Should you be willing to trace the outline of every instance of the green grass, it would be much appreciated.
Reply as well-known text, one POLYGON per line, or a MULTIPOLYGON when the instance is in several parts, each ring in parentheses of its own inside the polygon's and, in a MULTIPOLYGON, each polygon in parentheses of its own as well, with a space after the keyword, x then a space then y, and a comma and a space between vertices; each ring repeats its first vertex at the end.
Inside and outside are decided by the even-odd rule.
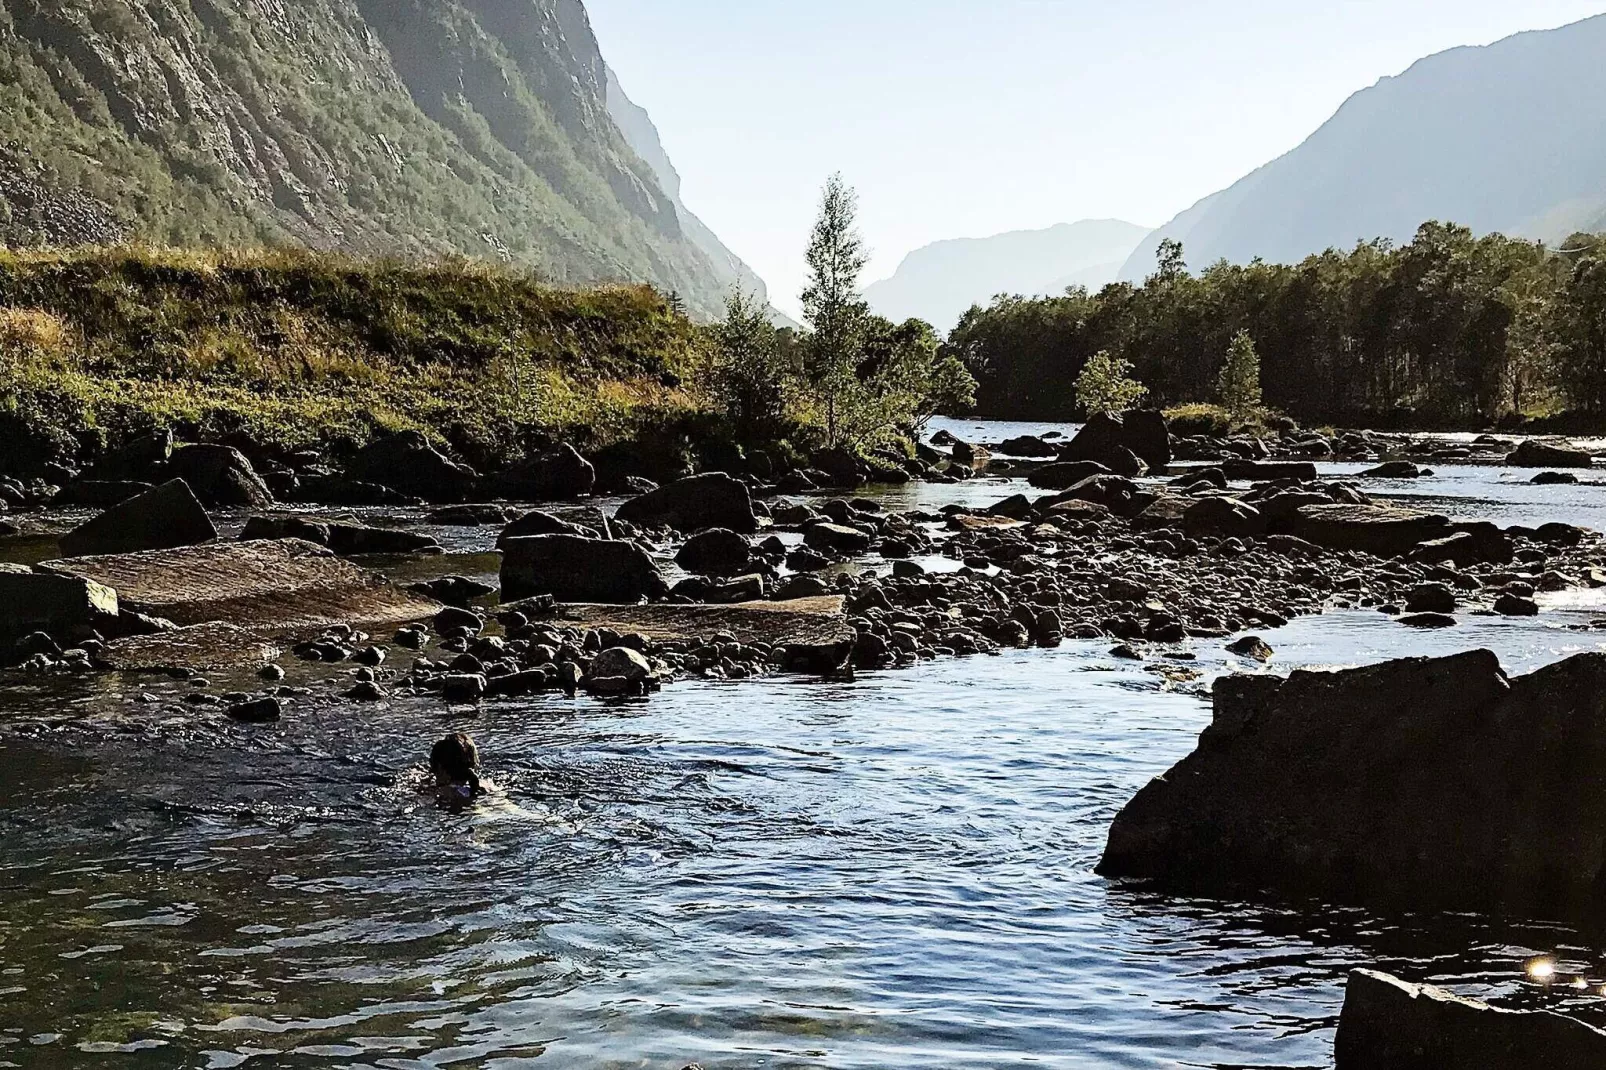
POLYGON ((295 251, 211 253, 155 248, 0 253, 0 465, 25 470, 53 442, 83 459, 161 426, 189 439, 231 442, 268 454, 314 449, 341 455, 390 430, 420 428, 479 466, 500 466, 552 436, 594 448, 706 411, 707 401, 693 385, 708 358, 706 331, 672 309, 663 295, 645 285, 566 289, 543 284, 532 275, 459 260, 423 265, 295 251))

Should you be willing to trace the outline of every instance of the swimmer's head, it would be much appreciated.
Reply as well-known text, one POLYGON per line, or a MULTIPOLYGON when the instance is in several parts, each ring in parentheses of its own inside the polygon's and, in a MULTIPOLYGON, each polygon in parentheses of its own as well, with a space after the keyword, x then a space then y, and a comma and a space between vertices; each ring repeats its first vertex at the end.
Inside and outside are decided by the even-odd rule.
POLYGON ((463 733, 454 733, 443 738, 434 744, 430 757, 430 768, 439 786, 466 785, 478 787, 479 754, 477 746, 471 737, 463 733))

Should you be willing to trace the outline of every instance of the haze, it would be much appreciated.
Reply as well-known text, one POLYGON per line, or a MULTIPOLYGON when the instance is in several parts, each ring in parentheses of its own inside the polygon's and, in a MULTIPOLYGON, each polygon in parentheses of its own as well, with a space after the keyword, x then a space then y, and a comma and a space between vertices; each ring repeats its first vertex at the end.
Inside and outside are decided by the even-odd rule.
POLYGON ((631 95, 650 111, 684 180, 685 201, 769 283, 775 305, 794 314, 803 276, 801 252, 825 175, 839 169, 862 194, 861 226, 875 254, 866 281, 889 275, 906 253, 930 242, 1109 216, 1154 226, 1300 143, 1351 94, 1433 52, 1574 21, 1606 10, 1601 0, 1351 0, 1318 6, 1257 0, 1154 0, 1116 6, 1084 0, 999 0, 983 5, 951 0, 821 0, 808 6, 704 0, 591 0, 588 6, 605 53, 631 95))

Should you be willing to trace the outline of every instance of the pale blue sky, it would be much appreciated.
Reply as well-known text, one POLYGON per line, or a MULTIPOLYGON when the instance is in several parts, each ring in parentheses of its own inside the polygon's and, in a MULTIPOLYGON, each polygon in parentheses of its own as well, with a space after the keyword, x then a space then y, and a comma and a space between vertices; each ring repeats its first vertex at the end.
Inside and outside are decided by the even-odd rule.
POLYGON ((803 276, 801 255, 824 178, 839 169, 861 194, 861 227, 875 255, 866 281, 889 275, 908 251, 931 241, 1107 216, 1155 226, 1299 143, 1353 93, 1433 52, 1606 13, 1604 0, 1172 0, 586 0, 603 50, 630 95, 651 113, 684 180, 684 201, 769 282, 776 305, 793 312, 803 276))

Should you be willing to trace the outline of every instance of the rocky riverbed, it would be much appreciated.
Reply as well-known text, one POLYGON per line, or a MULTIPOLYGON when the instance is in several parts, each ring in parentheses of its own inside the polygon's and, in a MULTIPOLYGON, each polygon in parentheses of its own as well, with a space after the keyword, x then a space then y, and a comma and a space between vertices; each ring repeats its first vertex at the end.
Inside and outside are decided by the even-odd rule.
MULTIPOLYGON (((1161 474, 1118 475, 1101 462, 1057 457, 995 477, 973 457, 948 504, 898 505, 900 495, 858 488, 786 494, 776 482, 726 477, 532 509, 534 503, 359 507, 351 518, 310 503, 217 506, 164 494, 195 521, 189 547, 114 549, 94 568, 60 557, 62 538, 89 522, 116 534, 141 527, 93 520, 85 510, 18 512, 30 534, 9 541, 24 583, 74 578, 123 595, 133 635, 115 635, 103 598, 63 634, 31 626, 22 636, 28 667, 6 678, 14 694, 96 688, 120 709, 118 735, 134 729, 256 754, 260 745, 326 747, 331 717, 382 732, 388 722, 418 731, 473 711, 508 754, 505 723, 568 693, 644 698, 668 716, 713 688, 738 705, 758 701, 789 709, 782 687, 855 690, 852 675, 905 666, 914 704, 930 675, 987 682, 980 706, 998 694, 1041 715, 1030 690, 1076 658, 1119 678, 1139 669, 1145 692, 1187 702, 1221 669, 1285 665, 1300 618, 1371 619, 1411 643, 1480 643, 1489 627, 1550 627, 1587 645, 1593 617, 1551 608, 1599 585, 1599 541, 1589 530, 1535 522, 1492 525, 1388 506, 1373 491, 1392 475, 1337 478, 1319 471, 1247 468, 1222 456, 1161 474), (276 546, 341 569, 330 572, 386 604, 421 603, 398 618, 343 619, 321 580, 317 615, 294 610, 303 596, 265 565, 231 580, 219 560, 276 546), (622 578, 653 602, 620 609, 586 587, 622 578), (1067 486, 1031 487, 1029 477, 1051 465, 1094 464, 1067 486), (212 576, 210 589, 160 590, 144 573, 212 576), (1025 691, 1001 685, 1005 665, 1025 691), (599 570, 600 553, 624 556, 599 570)), ((109 745, 106 721, 86 730, 25 703, 11 724, 36 745, 72 738, 76 747, 109 745)), ((1117 788, 1086 821, 1100 830, 1141 782, 1098 766, 1117 788)), ((1086 848, 1066 865, 1084 874, 1096 859, 1086 848)), ((1014 733, 1020 722, 999 711, 994 723, 1014 733)), ((1032 775, 1054 776, 1055 762, 1043 759, 1032 775)))

